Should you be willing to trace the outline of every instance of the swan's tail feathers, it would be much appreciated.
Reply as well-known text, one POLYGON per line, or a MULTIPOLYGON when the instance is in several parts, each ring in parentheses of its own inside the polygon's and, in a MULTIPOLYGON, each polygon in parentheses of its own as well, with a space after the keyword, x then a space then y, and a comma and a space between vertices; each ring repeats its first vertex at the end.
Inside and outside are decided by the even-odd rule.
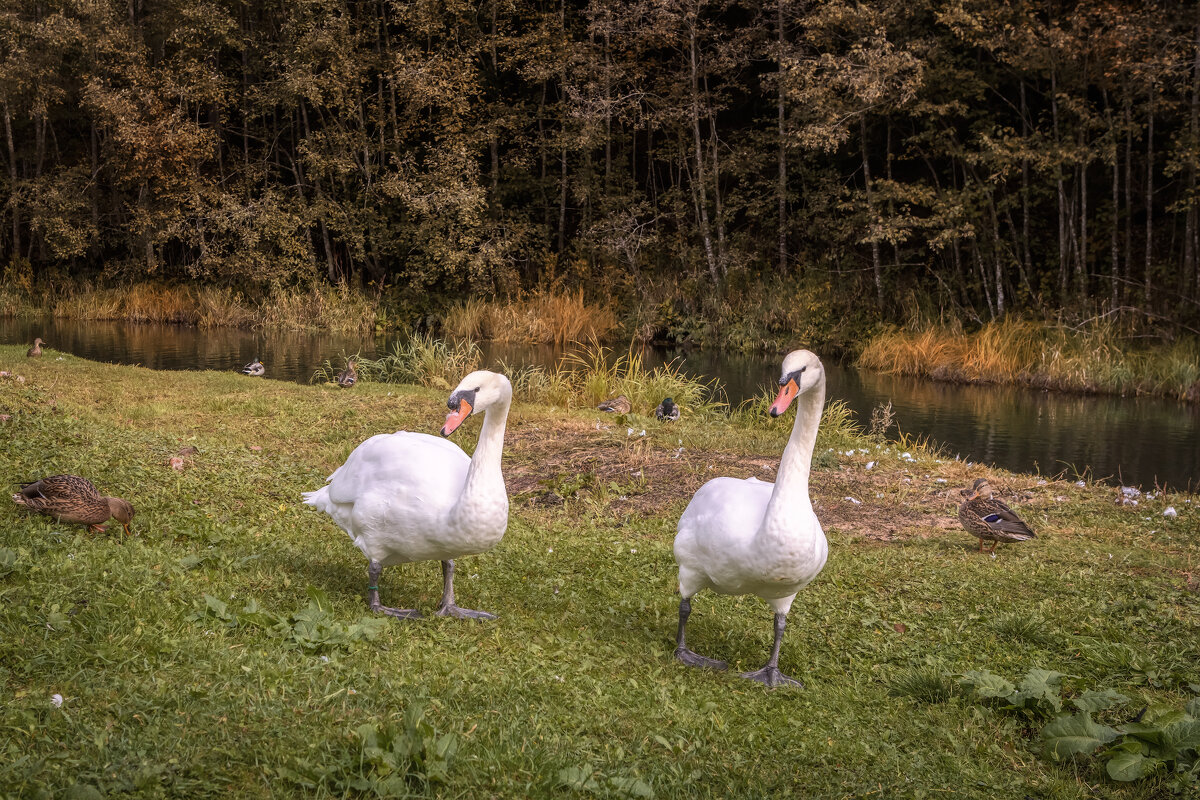
POLYGON ((302 493, 304 503, 315 507, 328 513, 330 504, 328 494, 328 486, 324 486, 319 489, 314 491, 302 493))

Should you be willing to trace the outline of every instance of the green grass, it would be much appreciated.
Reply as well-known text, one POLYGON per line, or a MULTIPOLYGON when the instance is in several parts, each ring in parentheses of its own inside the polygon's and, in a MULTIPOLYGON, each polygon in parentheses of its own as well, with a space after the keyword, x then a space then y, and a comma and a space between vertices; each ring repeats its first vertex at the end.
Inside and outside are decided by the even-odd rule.
MULTIPOLYGON (((699 652, 731 661, 729 675, 687 670, 672 659, 677 606, 671 538, 693 486, 716 474, 749 475, 776 461, 791 422, 741 412, 728 419, 708 413, 669 426, 641 420, 645 438, 594 413, 517 402, 510 418, 504 471, 514 497, 508 533, 496 550, 459 561, 459 603, 499 613, 497 622, 365 620, 365 559, 329 519, 298 502, 365 437, 400 428, 433 432, 444 419, 445 390, 365 382, 349 391, 201 372, 162 372, 93 363, 52 352, 32 363, 19 347, 0 347, 0 366, 25 378, 0 380, 0 471, 9 484, 62 470, 82 474, 137 507, 134 538, 94 534, 4 505, 0 510, 0 796, 74 796, 209 797, 417 795, 447 797, 1161 797, 1170 791, 1167 775, 1118 785, 1091 759, 1057 765, 1041 759, 1037 724, 969 698, 954 676, 985 669, 1014 681, 1034 666, 1061 671, 1068 691, 1113 688, 1131 699, 1108 724, 1129 720, 1143 705, 1182 708, 1200 680, 1200 598, 1193 582, 1200 558, 1195 497, 1161 496, 1134 508, 1115 506, 1109 489, 991 472, 994 482, 1038 530, 1039 539, 983 557, 952 523, 958 489, 983 472, 916 447, 909 462, 894 445, 859 434, 843 408, 820 440, 812 490, 832 548, 828 566, 794 604, 780 663, 807 688, 769 692, 732 674, 762 665, 770 643, 770 615, 761 600, 700 595, 695 601, 688 642, 699 652), (185 445, 198 448, 178 472, 167 461, 185 445), (537 502, 545 485, 562 488, 560 504, 537 502), (573 448, 587 456, 556 462, 553 454, 573 448), (1160 516, 1167 503, 1180 510, 1175 521, 1160 516)), ((384 570, 382 602, 432 610, 441 591, 437 565, 425 563, 384 570)), ((455 437, 470 452, 479 427, 473 419, 455 437)))

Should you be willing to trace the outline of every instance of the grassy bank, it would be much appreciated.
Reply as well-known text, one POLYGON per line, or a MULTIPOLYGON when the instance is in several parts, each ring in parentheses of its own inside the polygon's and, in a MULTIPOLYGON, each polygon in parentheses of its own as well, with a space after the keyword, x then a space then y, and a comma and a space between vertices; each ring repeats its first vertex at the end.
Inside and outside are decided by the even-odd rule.
POLYGON ((0 288, 0 316, 53 317, 78 320, 181 324, 207 328, 224 327, 295 329, 320 329, 343 333, 368 332, 375 328, 379 299, 348 288, 316 284, 310 287, 275 287, 254 298, 228 288, 136 283, 113 287, 71 284, 59 289, 40 289, 10 284, 0 288))
POLYGON ((1077 329, 1064 326, 1009 319, 984 325, 978 332, 969 333, 934 327, 915 332, 895 329, 877 336, 866 345, 857 362, 862 368, 964 383, 1016 383, 1045 389, 1120 394, 1148 394, 1200 402, 1200 342, 1189 338, 1149 349, 1114 326, 1101 324, 1077 329))
MULTIPOLYGON (((1114 505, 1111 488, 992 472, 993 482, 1039 533, 1038 540, 981 557, 953 517, 958 490, 983 470, 863 436, 844 420, 822 427, 812 493, 831 544, 830 564, 794 605, 780 665, 808 688, 770 692, 734 676, 687 670, 671 659, 677 607, 671 546, 675 522, 694 489, 714 474, 771 476, 791 421, 704 413, 661 427, 638 408, 626 427, 598 414, 518 401, 510 417, 504 467, 512 508, 508 534, 495 551, 460 561, 459 601, 501 614, 497 622, 373 620, 365 616, 365 562, 340 529, 298 501, 368 435, 403 428, 434 432, 444 418, 446 391, 367 382, 347 391, 210 373, 164 372, 92 363, 54 353, 30 363, 18 347, 0 347, 0 368, 21 375, 0 381, 0 471, 11 482, 57 471, 78 472, 136 505, 135 536, 95 535, 5 506, 0 512, 0 795, 109 796, 370 796, 372 791, 439 797, 959 797, 1142 798, 1166 796, 1181 778, 1160 772, 1127 784, 1110 779, 1100 756, 1058 763, 1043 757, 1039 732, 1053 716, 1052 697, 1070 709, 1086 689, 1119 693, 1094 719, 1115 726, 1185 708, 1200 689, 1200 605, 1195 497, 1158 496, 1135 507, 1114 505), (978 689, 983 670, 1016 681, 1035 667, 1067 674, 1033 700, 978 689), (187 446, 197 448, 176 471, 168 461, 187 446)), ((759 667, 769 647, 769 613, 759 600, 704 595, 695 601, 689 643, 742 669, 759 667)), ((431 610, 440 592, 437 566, 425 563, 385 570, 381 599, 431 610)), ((470 451, 480 423, 473 419, 455 437, 470 451)))

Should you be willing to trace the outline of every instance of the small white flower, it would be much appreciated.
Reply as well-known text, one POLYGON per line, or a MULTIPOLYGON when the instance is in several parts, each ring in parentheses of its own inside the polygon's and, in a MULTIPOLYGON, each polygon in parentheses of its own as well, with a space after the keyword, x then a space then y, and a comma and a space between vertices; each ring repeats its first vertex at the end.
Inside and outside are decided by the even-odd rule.
POLYGON ((631 428, 627 428, 627 436, 632 436, 635 430, 631 428))
POLYGON ((330 659, 327 655, 321 655, 319 659, 323 662, 328 663, 330 659))
POLYGON ((947 480, 943 478, 936 478, 935 481, 936 483, 943 484, 947 483, 947 480))
POLYGON ((638 552, 636 548, 631 548, 630 551, 631 554, 635 554, 638 552))
POLYGON ((1163 511, 1163 516, 1169 518, 1175 518, 1179 515, 1176 510, 1173 506, 1169 506, 1163 511))
POLYGON ((64 700, 61 694, 56 693, 51 696, 50 701, 52 706, 56 708, 63 705, 64 700))
POLYGON ((872 470, 876 463, 875 461, 871 461, 866 464, 865 469, 868 470, 872 470))
POLYGON ((548 548, 547 552, 549 553, 553 553, 554 552, 553 548, 548 548))
POLYGON ((1075 486, 1081 488, 1086 488, 1086 484, 1084 480, 1079 480, 1075 482, 1075 486))

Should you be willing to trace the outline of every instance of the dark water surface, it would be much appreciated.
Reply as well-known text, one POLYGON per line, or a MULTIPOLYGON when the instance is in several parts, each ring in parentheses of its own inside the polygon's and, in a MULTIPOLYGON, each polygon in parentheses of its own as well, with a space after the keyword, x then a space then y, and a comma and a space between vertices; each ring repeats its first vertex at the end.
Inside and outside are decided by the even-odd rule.
MULTIPOLYGON (((1147 486, 1157 483, 1180 489, 1200 487, 1200 407, 1158 399, 1060 394, 1021 388, 964 386, 871 373, 830 363, 827 367, 829 398, 843 400, 864 424, 876 404, 892 401, 900 431, 929 439, 963 458, 1024 472, 1083 474, 1147 486)), ((390 350, 392 339, 348 337, 322 333, 268 333, 235 329, 200 329, 170 325, 77 322, 70 320, 21 320, 0 318, 0 343, 29 343, 38 335, 54 349, 98 361, 140 365, 157 369, 236 370, 258 356, 266 365, 268 378, 305 382, 326 358, 340 365, 344 353, 374 357, 390 350)), ((651 349, 642 356, 649 367, 676 359, 685 373, 718 379, 733 404, 757 394, 778 380, 779 355, 732 355, 716 351, 678 351, 651 349)), ((562 354, 561 348, 485 344, 485 365, 553 364, 562 354)))

